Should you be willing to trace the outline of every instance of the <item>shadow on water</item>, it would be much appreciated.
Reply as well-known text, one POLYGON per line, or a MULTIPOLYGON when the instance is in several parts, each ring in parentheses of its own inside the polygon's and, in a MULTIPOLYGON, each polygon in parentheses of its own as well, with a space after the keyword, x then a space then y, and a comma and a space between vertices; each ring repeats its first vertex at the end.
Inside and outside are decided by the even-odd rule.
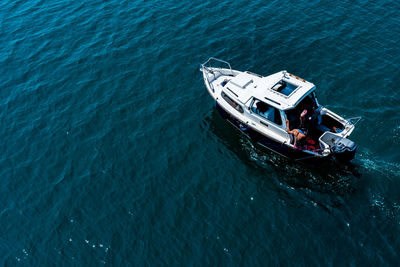
POLYGON ((333 194, 341 198, 345 198, 355 191, 355 184, 362 175, 360 171, 360 166, 353 163, 342 164, 335 162, 329 162, 321 168, 312 167, 300 163, 264 149, 255 144, 239 131, 224 120, 214 108, 210 115, 205 118, 203 122, 213 135, 217 137, 220 142, 232 152, 249 167, 254 176, 271 176, 271 172, 276 178, 276 182, 287 189, 295 189, 305 191, 307 195, 317 194, 333 194))

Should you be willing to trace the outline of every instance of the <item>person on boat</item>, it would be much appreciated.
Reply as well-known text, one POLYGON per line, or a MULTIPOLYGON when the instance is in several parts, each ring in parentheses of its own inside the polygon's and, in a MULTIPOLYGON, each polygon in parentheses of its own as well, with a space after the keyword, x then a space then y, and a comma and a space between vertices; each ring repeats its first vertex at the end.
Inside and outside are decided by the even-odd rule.
POLYGON ((300 127, 303 127, 301 126, 305 127, 306 119, 306 115, 308 111, 306 110, 308 109, 304 109, 300 115, 300 120, 299 118, 300 123, 300 127))
POLYGON ((286 128, 287 133, 292 135, 294 139, 294 145, 297 147, 301 147, 304 142, 306 138, 307 133, 306 129, 296 129, 290 130, 289 121, 290 120, 286 120, 286 122, 287 130, 286 128))
POLYGON ((269 107, 267 105, 260 101, 260 103, 259 101, 256 105, 257 109, 260 114, 264 115, 266 111, 267 111, 269 107))
POLYGON ((309 129, 315 116, 316 112, 316 105, 315 100, 309 97, 307 97, 298 105, 299 117, 299 127, 297 128, 301 129, 304 128, 309 129))

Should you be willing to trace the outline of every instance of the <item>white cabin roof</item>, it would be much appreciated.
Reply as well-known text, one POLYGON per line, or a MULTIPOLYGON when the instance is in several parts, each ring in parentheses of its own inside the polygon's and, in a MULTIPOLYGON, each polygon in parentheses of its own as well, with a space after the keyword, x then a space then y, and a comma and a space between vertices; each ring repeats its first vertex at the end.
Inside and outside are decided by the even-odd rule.
POLYGON ((280 72, 264 77, 248 72, 243 72, 232 78, 225 86, 228 90, 236 96, 240 102, 245 103, 254 97, 267 103, 281 110, 285 110, 293 108, 306 96, 310 93, 315 90, 314 84, 304 80, 294 75, 290 74, 285 71, 280 71, 280 72), (287 89, 280 92, 276 90, 278 88, 281 81, 283 81, 286 85, 287 89))

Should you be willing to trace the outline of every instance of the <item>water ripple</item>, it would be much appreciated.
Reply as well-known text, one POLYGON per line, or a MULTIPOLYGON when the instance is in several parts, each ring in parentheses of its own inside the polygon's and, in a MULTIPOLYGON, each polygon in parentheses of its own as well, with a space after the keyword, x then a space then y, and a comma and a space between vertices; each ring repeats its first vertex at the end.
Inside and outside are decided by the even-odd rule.
POLYGON ((251 1, 219 2, 135 1, 7 1, 0 2, 0 85, 1 150, 0 219, 1 232, 0 261, 3 265, 80 265, 85 264, 146 265, 212 265, 319 264, 390 265, 397 262, 399 243, 393 237, 399 233, 399 207, 397 183, 399 176, 399 81, 398 65, 400 61, 398 1, 323 3, 317 0, 293 3, 251 1), (204 87, 198 67, 209 55, 229 60, 234 68, 266 74, 286 69, 316 83, 319 101, 343 116, 361 115, 363 119, 352 137, 361 147, 352 167, 334 166, 327 171, 313 170, 259 149, 224 122, 213 108, 213 104, 204 87), (305 246, 314 253, 304 253, 305 246))

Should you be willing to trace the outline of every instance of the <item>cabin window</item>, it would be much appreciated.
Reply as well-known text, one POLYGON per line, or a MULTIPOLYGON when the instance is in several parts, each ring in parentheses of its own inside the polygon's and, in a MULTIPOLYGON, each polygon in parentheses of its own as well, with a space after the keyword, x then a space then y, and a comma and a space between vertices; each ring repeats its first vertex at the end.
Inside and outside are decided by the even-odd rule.
POLYGON ((267 104, 266 103, 256 99, 253 103, 251 110, 266 119, 280 126, 282 125, 282 120, 281 115, 279 109, 267 104))
POLYGON ((242 107, 235 101, 228 96, 222 91, 221 94, 222 98, 230 105, 234 108, 241 113, 245 112, 244 111, 242 107))

